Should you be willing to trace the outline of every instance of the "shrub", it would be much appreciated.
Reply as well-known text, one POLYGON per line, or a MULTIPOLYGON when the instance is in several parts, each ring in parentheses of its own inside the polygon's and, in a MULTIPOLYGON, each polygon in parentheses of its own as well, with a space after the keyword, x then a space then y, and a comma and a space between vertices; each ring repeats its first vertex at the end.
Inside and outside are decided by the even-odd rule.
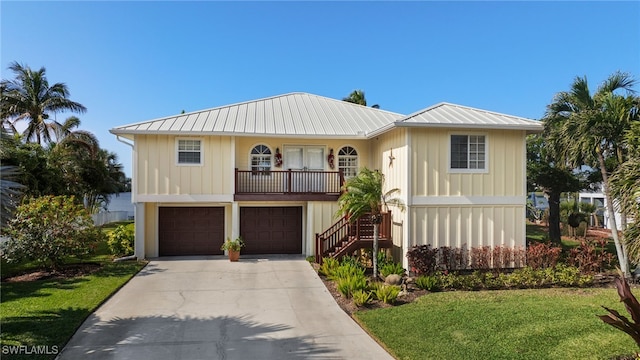
POLYGON ((554 267, 557 263, 561 253, 561 248, 544 243, 535 243, 528 246, 526 254, 527 265, 534 269, 546 268, 550 267, 554 267))
POLYGON ((126 225, 120 225, 110 233, 108 234, 108 238, 107 243, 109 247, 111 253, 116 256, 121 256, 132 255, 134 252, 135 232, 134 228, 135 224, 128 224, 126 225))
POLYGON ((353 256, 344 256, 340 261, 340 265, 348 265, 358 267, 364 267, 358 258, 359 257, 353 256))
POLYGON ((414 246, 407 252, 407 256, 409 264, 409 268, 417 275, 430 275, 436 272, 438 249, 432 249, 430 244, 425 245, 418 245, 414 246))
POLYGON ((464 247, 462 248, 440 247, 438 250, 438 267, 445 271, 460 270, 466 269, 468 266, 468 256, 464 247))
POLYGON ((56 268, 60 266, 68 256, 81 256, 89 254, 91 250, 95 249, 96 243, 103 238, 103 234, 94 225, 91 216, 83 206, 76 203, 73 197, 61 196, 45 196, 41 197, 28 199, 16 209, 15 216, 10 223, 5 234, 10 238, 3 247, 3 255, 9 262, 16 262, 24 260, 35 260, 43 266, 56 268))
POLYGON ((491 266, 491 254, 492 254, 490 246, 485 246, 481 247, 471 248, 471 267, 474 269, 489 269, 491 266))
POLYGON ((626 310, 631 316, 631 320, 630 320, 615 310, 603 306, 603 308, 609 312, 609 314, 598 316, 602 321, 626 333, 631 336, 638 346, 640 346, 640 304, 632 292, 627 282, 621 273, 615 280, 615 285, 621 302, 624 302, 626 310))
POLYGON ((415 283, 418 288, 429 291, 434 292, 440 291, 441 287, 440 280, 438 276, 432 275, 425 276, 421 276, 415 279, 415 283))
POLYGON ((329 276, 328 274, 328 279, 334 281, 338 281, 338 280, 355 276, 360 276, 364 277, 365 269, 358 265, 354 265, 349 263, 345 263, 335 268, 329 276))
POLYGON ((606 267, 610 267, 613 260, 613 254, 606 251, 607 239, 601 239, 597 240, 582 240, 578 246, 570 250, 567 260, 570 265, 578 267, 582 273, 589 273, 602 272, 606 267))
POLYGON ((322 264, 319 269, 319 273, 327 277, 328 277, 332 276, 336 268, 340 265, 337 259, 331 258, 323 258, 322 263, 322 264))
POLYGON ((406 271, 405 270, 400 263, 395 263, 392 262, 384 264, 380 267, 380 274, 384 277, 385 277, 392 274, 396 274, 402 276, 404 275, 406 271))
POLYGON ((502 246, 495 246, 492 251, 492 258, 493 268, 499 271, 500 270, 511 267, 513 262, 514 249, 508 247, 502 246))
POLYGON ((353 301, 356 306, 361 307, 370 304, 372 300, 372 296, 371 292, 363 290, 357 290, 353 292, 352 297, 353 301))
POLYGON ((384 285, 377 285, 373 291, 374 294, 377 299, 387 304, 394 304, 401 290, 400 286, 394 285, 388 285, 382 284, 384 285))
POLYGON ((354 292, 367 289, 367 281, 364 275, 351 275, 346 277, 340 278, 336 280, 336 285, 338 290, 341 294, 347 298, 351 298, 354 292))

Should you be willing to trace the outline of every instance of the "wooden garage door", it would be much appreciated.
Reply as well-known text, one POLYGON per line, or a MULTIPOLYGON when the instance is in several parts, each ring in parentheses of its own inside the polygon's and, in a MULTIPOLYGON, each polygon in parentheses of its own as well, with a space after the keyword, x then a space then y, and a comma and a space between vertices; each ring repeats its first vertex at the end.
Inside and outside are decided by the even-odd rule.
POLYGON ((159 207, 159 256, 191 255, 210 255, 223 254, 220 248, 224 240, 224 207, 159 207))
POLYGON ((240 207, 240 233, 245 242, 245 248, 243 248, 242 253, 249 254, 302 254, 302 207, 240 207))

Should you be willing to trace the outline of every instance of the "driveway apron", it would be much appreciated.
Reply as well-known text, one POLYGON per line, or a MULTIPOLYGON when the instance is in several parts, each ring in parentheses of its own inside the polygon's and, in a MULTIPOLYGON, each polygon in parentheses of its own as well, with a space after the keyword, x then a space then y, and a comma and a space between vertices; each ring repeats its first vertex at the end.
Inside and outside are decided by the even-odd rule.
POLYGON ((222 256, 205 257, 181 257, 152 260, 147 266, 85 321, 59 355, 60 359, 313 359, 394 359, 348 316, 341 310, 307 261, 300 256, 241 257, 239 262, 230 262, 222 256))

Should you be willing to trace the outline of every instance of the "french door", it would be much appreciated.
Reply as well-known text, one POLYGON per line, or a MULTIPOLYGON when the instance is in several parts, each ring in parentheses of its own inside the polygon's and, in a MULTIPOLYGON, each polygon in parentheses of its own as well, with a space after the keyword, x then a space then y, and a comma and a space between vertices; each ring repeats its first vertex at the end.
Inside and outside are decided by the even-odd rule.
POLYGON ((325 176, 322 172, 324 171, 325 146, 299 145, 286 145, 284 148, 284 169, 294 171, 290 185, 293 192, 325 192, 325 176))

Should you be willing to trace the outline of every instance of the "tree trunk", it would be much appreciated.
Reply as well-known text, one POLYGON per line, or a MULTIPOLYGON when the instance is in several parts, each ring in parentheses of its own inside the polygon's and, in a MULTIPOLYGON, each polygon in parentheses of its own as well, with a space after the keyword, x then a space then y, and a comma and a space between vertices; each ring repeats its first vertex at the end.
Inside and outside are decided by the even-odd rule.
POLYGON ((379 224, 378 222, 374 222, 373 229, 373 248, 372 252, 373 252, 372 256, 373 268, 373 276, 376 281, 378 277, 377 264, 378 243, 379 237, 378 230, 379 232, 379 224))
POLYGON ((609 182, 604 157, 601 151, 597 151, 597 155, 603 180, 603 191, 607 204, 606 208, 609 218, 609 225, 616 249, 621 271, 625 274, 625 276, 629 274, 627 256, 619 238, 618 233, 614 210, 614 203, 609 190, 609 182))
POLYGON ((551 242, 559 244, 561 243, 560 218, 560 192, 554 192, 547 192, 549 199, 549 217, 548 221, 549 231, 549 237, 551 242))

